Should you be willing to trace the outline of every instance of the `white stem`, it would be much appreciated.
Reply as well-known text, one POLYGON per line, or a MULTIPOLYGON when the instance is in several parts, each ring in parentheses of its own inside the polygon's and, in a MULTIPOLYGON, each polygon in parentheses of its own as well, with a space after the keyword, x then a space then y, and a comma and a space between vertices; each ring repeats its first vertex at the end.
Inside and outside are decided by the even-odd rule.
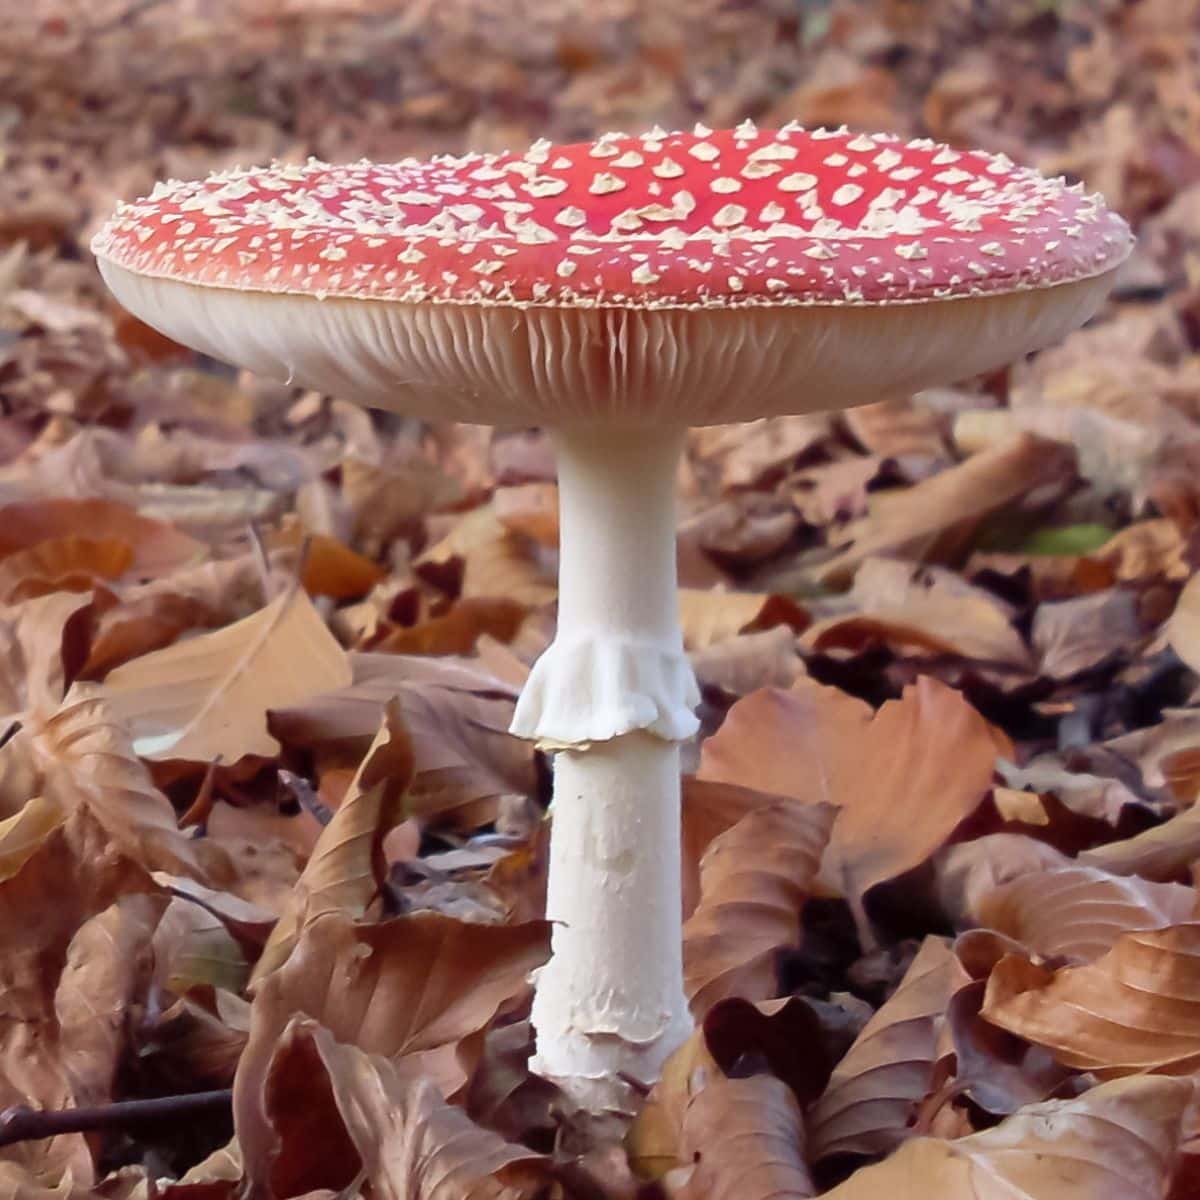
POLYGON ((557 1082, 579 1103, 593 1110, 621 1104, 624 1076, 651 1082, 692 1028, 682 984, 679 741, 695 732, 696 684, 682 647, 676 586, 674 492, 681 431, 559 434, 560 566, 557 639, 536 666, 514 718, 514 730, 557 749, 547 915, 554 923, 552 958, 539 974, 532 1016, 538 1038, 533 1070, 557 1082))

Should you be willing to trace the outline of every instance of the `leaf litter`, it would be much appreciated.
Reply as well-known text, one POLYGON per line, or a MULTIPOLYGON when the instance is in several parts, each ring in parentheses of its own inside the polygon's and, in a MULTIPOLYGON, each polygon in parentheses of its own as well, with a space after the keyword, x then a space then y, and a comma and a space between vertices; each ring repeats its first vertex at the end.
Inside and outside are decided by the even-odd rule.
POLYGON ((0 1105, 107 1114, 98 1129, 0 1145, 0 1182, 15 1195, 121 1199, 354 1194, 422 1200, 896 1198, 1188 1200, 1200 1184, 1197 880, 1200 876, 1200 405, 1200 127, 1195 106, 1194 0, 763 4, 454 0, 397 13, 378 3, 47 3, 6 10, 0 53, 0 969, 0 1105), (691 433, 680 482, 680 621, 703 691, 701 740, 685 749, 683 902, 688 991, 698 1025, 630 1121, 586 1122, 528 1068, 530 976, 549 953, 544 911, 549 763, 506 732, 519 686, 553 631, 558 523, 553 462, 538 432, 433 428, 215 366, 128 317, 105 294, 84 247, 115 200, 241 162, 420 155, 746 118, 886 129, 984 147, 1097 187, 1136 225, 1140 246, 1094 325, 1005 373, 832 416, 795 416, 691 433), (168 1121, 120 1120, 125 1102, 175 1103, 225 1088, 232 1098, 168 1121))

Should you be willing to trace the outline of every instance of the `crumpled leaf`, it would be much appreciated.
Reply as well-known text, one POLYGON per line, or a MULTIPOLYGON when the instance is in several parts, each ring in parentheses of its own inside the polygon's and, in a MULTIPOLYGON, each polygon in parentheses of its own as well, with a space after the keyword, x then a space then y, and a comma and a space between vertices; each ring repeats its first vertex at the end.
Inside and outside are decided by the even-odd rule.
POLYGON ((869 514, 847 530, 853 544, 815 571, 817 581, 827 586, 845 586, 863 561, 872 555, 899 556, 922 562, 954 560, 962 555, 983 519, 1007 507, 1034 490, 1050 483, 1068 484, 1074 473, 1074 455, 1067 447, 1023 433, 924 480, 905 490, 873 495, 869 514))
POLYGON ((356 924, 340 913, 328 912, 306 925, 288 961, 264 980, 253 1001, 251 1038, 243 1056, 235 1086, 235 1117, 251 1173, 262 1178, 275 1141, 264 1099, 265 1075, 274 1047, 291 1017, 301 1012, 323 1023, 337 1039, 396 1060, 407 1076, 427 1076, 449 1095, 465 1084, 470 1066, 460 1054, 460 1045, 486 1027, 500 1007, 525 990, 527 975, 549 956, 549 925, 541 921, 515 925, 477 925, 425 910, 376 924, 356 924))
POLYGON ((701 651, 745 633, 750 633, 784 625, 796 632, 802 631, 809 623, 809 617, 799 605, 782 595, 716 590, 681 589, 679 593, 680 621, 686 649, 690 652, 701 651))
POLYGON ((822 879, 853 897, 922 863, 979 804, 989 786, 997 757, 1012 753, 1007 737, 989 724, 957 692, 926 675, 873 715, 867 705, 837 690, 804 681, 789 692, 766 688, 734 704, 721 729, 703 745, 700 778, 726 781, 808 801, 828 801, 840 809, 823 863, 822 879))
POLYGON ((331 1185, 340 1177, 348 1184, 361 1171, 373 1195, 385 1200, 534 1200, 543 1195, 550 1174, 547 1159, 474 1124, 464 1111, 447 1104, 427 1080, 404 1078, 388 1060, 336 1041, 330 1032, 311 1020, 294 1020, 282 1038, 269 1069, 267 1088, 280 1137, 277 1161, 264 1168, 256 1144, 239 1128, 250 1179, 269 1195, 287 1195, 320 1179, 331 1185), (292 1085, 315 1073, 325 1076, 315 1087, 315 1112, 303 1113, 305 1087, 297 1095, 292 1085), (300 1171, 292 1158, 317 1170, 300 1171))
POLYGON ((1072 864, 1022 875, 981 896, 976 908, 978 923, 1005 934, 1046 958, 1061 957, 1077 961, 1091 961, 1108 951, 1123 933, 1186 922, 1196 909, 1196 890, 1176 884, 1151 882, 1132 876, 1117 876, 1093 867, 1072 864))
POLYGON ((124 574, 134 562, 134 551, 128 543, 115 539, 98 539, 71 535, 44 541, 0 559, 0 603, 9 604, 59 591, 79 592, 88 591, 101 580, 115 580, 124 574))
POLYGON ((1137 875, 1149 880, 1169 881, 1185 875, 1189 867, 1200 855, 1200 805, 1186 809, 1161 824, 1145 830, 1133 836, 1086 850, 1079 855, 1079 862, 1120 875, 1137 875))
POLYGON ((832 647, 856 648, 865 643, 882 641, 889 645, 992 662, 1029 669, 1034 659, 1013 624, 1013 612, 992 594, 967 583, 951 572, 890 559, 868 558, 859 568, 848 596, 851 612, 819 621, 803 634, 803 643, 821 652, 832 647))
POLYGON ((681 1158, 695 1163, 682 1186, 672 1187, 669 1194, 682 1200, 801 1200, 818 1195, 804 1160, 803 1118, 794 1094, 782 1081, 765 1074, 742 1079, 719 1079, 702 1090, 689 1104, 684 1118, 681 1137, 681 1158))
POLYGON ((388 702, 380 730, 359 767, 347 793, 329 823, 325 826, 293 891, 291 904, 274 928, 253 971, 252 982, 257 983, 283 963, 294 948, 303 926, 323 913, 337 911, 356 918, 361 917, 382 886, 387 871, 383 856, 383 838, 402 818, 402 801, 413 775, 413 749, 395 702, 388 702))
POLYGON ((267 710, 297 703, 319 693, 348 685, 352 679, 349 661, 302 589, 292 587, 249 618, 137 658, 110 672, 104 683, 114 711, 132 730, 136 753, 145 758, 235 763, 247 755, 274 756, 280 747, 267 730, 267 710))
POLYGON ((950 1050, 945 1038, 944 1015, 951 997, 971 979, 945 939, 928 937, 894 993, 867 1023, 841 1062, 834 1069, 828 1087, 809 1113, 810 1152, 815 1161, 833 1154, 876 1155, 889 1152, 912 1135, 918 1106, 931 1089, 935 1063, 950 1050))
POLYGON ((1200 922, 1187 922, 1155 930, 1142 930, 1121 934, 1108 952, 1095 961, 1054 971, 1009 954, 992 970, 982 1011, 984 1019, 1048 1049, 1063 1065, 1109 1077, 1141 1073, 1185 1074, 1194 1072, 1200 1064, 1200 922))
POLYGON ((1192 576, 1179 595, 1174 611, 1167 625, 1167 639, 1171 646, 1183 661, 1195 671, 1200 671, 1200 573, 1192 576))
POLYGON ((799 944, 803 904, 815 880, 837 811, 832 805, 783 802, 749 812, 730 829, 712 839, 700 864, 700 901, 683 929, 684 985, 694 1015, 699 1019, 719 1000, 736 995, 752 1001, 769 999, 778 994, 776 959, 779 950, 799 944))
POLYGON ((273 734, 286 744, 303 747, 365 744, 377 733, 385 703, 395 697, 414 746, 415 775, 409 797, 410 815, 452 814, 457 809, 469 810, 473 820, 479 803, 507 793, 526 794, 534 789, 533 746, 507 733, 517 690, 471 660, 365 653, 349 655, 355 679, 350 685, 270 713, 268 724, 273 734))
POLYGON ((1182 1114, 1191 1096, 1191 1085, 1175 1079, 1129 1079, 1101 1085, 1071 1101, 1050 1101, 1024 1108, 994 1128, 952 1141, 929 1138, 912 1139, 882 1163, 860 1169, 848 1181, 823 1194, 823 1200, 925 1200, 934 1196, 965 1200, 1162 1200, 1177 1158, 1182 1114))
POLYGON ((103 499, 46 498, 0 507, 0 559, 48 540, 83 535, 92 540, 113 540, 127 544, 133 551, 132 568, 151 577, 200 559, 206 553, 203 544, 167 523, 146 517, 126 505, 103 499))

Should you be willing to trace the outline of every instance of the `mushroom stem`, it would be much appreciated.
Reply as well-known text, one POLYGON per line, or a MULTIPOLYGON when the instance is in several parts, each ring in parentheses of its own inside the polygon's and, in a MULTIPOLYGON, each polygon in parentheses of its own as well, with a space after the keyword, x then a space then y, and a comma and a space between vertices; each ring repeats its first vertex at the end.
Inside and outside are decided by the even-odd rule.
POLYGON ((679 742, 695 733, 698 694, 679 629, 675 557, 675 478, 684 432, 640 429, 615 432, 573 431, 559 435, 560 585, 557 639, 538 664, 514 720, 514 729, 557 751, 547 912, 554 925, 552 958, 539 974, 532 1016, 538 1040, 533 1070, 558 1082, 580 1105, 594 1110, 620 1105, 628 1077, 650 1083, 692 1028, 682 983, 679 742))

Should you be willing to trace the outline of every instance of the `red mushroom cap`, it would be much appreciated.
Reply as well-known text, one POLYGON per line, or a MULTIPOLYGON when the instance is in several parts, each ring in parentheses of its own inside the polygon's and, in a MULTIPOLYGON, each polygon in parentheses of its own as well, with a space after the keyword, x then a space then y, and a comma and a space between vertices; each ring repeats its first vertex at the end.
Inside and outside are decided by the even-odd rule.
POLYGON ((399 301, 580 307, 669 308, 798 305, 873 305, 1016 292, 1085 279, 1111 271, 1128 253, 1133 242, 1127 225, 1095 197, 989 154, 893 137, 785 128, 761 132, 747 122, 734 131, 608 135, 593 143, 563 146, 540 142, 524 152, 378 164, 278 166, 161 185, 148 199, 122 206, 92 245, 97 256, 138 275, 243 291, 399 301))

